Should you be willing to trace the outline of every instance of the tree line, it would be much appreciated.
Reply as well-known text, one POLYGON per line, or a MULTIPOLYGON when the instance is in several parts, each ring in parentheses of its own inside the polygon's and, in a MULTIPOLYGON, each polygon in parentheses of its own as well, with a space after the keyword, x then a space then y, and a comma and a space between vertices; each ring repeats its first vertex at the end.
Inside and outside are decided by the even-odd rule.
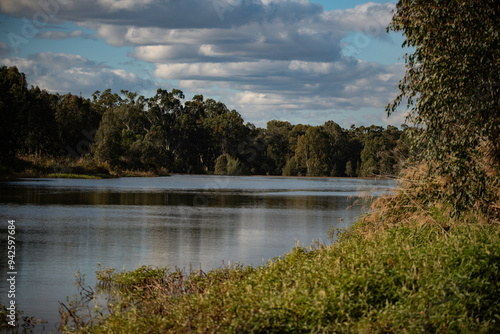
POLYGON ((37 87, 28 88, 25 76, 16 67, 0 68, 0 156, 3 164, 12 157, 31 155, 39 156, 83 158, 111 170, 133 170, 182 173, 209 173, 234 175, 337 176, 360 177, 378 175, 396 175, 400 169, 402 162, 408 153, 405 131, 392 126, 385 128, 378 126, 343 128, 331 120, 320 126, 304 125, 275 120, 268 122, 266 128, 259 128, 250 123, 245 123, 238 111, 228 109, 224 103, 196 95, 188 101, 181 90, 158 89, 155 96, 147 98, 136 93, 123 90, 118 94, 108 89, 103 92, 96 91, 90 99, 70 94, 63 95, 50 93, 37 87))

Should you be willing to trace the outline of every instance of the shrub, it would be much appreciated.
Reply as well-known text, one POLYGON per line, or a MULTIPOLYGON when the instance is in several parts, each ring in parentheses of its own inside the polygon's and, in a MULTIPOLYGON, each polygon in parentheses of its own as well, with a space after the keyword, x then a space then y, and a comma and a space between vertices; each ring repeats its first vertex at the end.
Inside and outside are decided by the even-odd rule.
POLYGON ((215 174, 220 175, 243 175, 243 166, 239 159, 233 157, 228 154, 222 154, 216 159, 215 170, 215 174))

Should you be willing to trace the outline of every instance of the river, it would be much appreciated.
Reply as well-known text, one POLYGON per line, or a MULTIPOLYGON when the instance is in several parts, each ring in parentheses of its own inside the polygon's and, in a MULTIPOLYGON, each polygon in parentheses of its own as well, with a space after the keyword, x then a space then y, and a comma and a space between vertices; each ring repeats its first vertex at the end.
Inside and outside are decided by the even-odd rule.
POLYGON ((367 192, 375 196, 395 186, 394 181, 365 179, 337 178, 247 177, 174 175, 169 177, 149 178, 125 178, 98 180, 52 179, 26 179, 0 182, 0 222, 1 258, 0 265, 0 304, 6 304, 12 300, 28 315, 47 320, 47 324, 37 326, 34 332, 54 330, 59 318, 59 302, 66 302, 66 296, 72 297, 76 294, 75 277, 77 271, 85 275, 85 285, 94 286, 98 262, 103 267, 132 270, 142 265, 161 267, 210 270, 231 263, 258 266, 289 251, 296 245, 310 245, 313 241, 328 242, 328 231, 333 227, 346 227, 353 223, 360 214, 368 210, 369 201, 358 196, 367 192), (9 220, 15 228, 15 267, 9 269, 7 246, 9 220), (15 298, 8 297, 10 285, 6 278, 15 269, 15 298))

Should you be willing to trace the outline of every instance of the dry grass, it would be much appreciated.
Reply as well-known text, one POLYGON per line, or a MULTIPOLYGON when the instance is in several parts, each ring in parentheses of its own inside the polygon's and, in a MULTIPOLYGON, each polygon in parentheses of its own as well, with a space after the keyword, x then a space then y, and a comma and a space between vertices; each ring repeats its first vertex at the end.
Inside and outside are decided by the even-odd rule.
POLYGON ((398 181, 398 186, 393 192, 382 196, 374 201, 371 207, 371 213, 363 217, 360 222, 369 233, 401 225, 412 225, 416 223, 421 226, 432 225, 437 226, 447 232, 451 227, 470 221, 480 225, 495 223, 500 223, 500 184, 492 168, 488 172, 492 177, 490 193, 498 194, 494 202, 488 203, 478 200, 471 209, 458 215, 454 214, 452 203, 446 203, 440 194, 447 191, 450 181, 445 177, 431 176, 427 165, 422 164, 415 167, 410 167, 403 171, 398 181))

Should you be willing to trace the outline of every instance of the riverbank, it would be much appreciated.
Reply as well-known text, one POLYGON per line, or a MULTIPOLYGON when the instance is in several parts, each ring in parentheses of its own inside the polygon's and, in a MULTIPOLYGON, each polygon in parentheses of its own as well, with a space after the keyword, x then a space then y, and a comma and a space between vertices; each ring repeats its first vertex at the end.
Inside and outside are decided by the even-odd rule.
POLYGON ((171 175, 165 170, 153 171, 131 170, 120 170, 112 169, 105 165, 96 163, 82 158, 76 159, 66 157, 62 158, 27 156, 18 156, 5 162, 0 167, 0 180, 5 180, 21 178, 61 178, 84 179, 101 179, 123 177, 144 177, 167 176, 171 175))
POLYGON ((498 223, 476 212, 470 212, 451 218, 448 206, 442 203, 424 203, 400 189, 396 194, 376 200, 371 213, 347 230, 331 232, 331 237, 337 237, 337 242, 330 244, 315 244, 308 247, 297 247, 290 252, 259 267, 230 266, 204 273, 200 271, 188 275, 184 272, 144 267, 128 272, 119 272, 105 267, 96 274, 102 289, 109 289, 112 297, 108 316, 85 319, 63 314, 68 332, 90 333, 131 332, 254 332, 258 333, 311 332, 357 332, 361 333, 402 332, 462 332, 491 333, 500 331, 500 306, 498 302, 500 295, 500 229, 498 223))
MULTIPOLYGON (((23 178, 62 178, 85 179, 101 179, 123 177, 151 177, 176 175, 198 175, 196 174, 176 173, 169 173, 163 169, 159 171, 125 170, 120 170, 112 169, 105 165, 100 165, 84 159, 60 158, 26 156, 20 156, 11 159, 2 165, 0 165, 0 180, 5 180, 23 178)), ((334 179, 348 179, 352 178, 369 180, 386 179, 394 179, 394 176, 390 176, 372 175, 374 176, 354 177, 316 176, 311 178, 334 179)), ((258 177, 262 176, 275 178, 306 177, 310 176, 259 175, 247 175, 258 177)), ((199 175, 208 175, 206 174, 198 174, 199 175)))

